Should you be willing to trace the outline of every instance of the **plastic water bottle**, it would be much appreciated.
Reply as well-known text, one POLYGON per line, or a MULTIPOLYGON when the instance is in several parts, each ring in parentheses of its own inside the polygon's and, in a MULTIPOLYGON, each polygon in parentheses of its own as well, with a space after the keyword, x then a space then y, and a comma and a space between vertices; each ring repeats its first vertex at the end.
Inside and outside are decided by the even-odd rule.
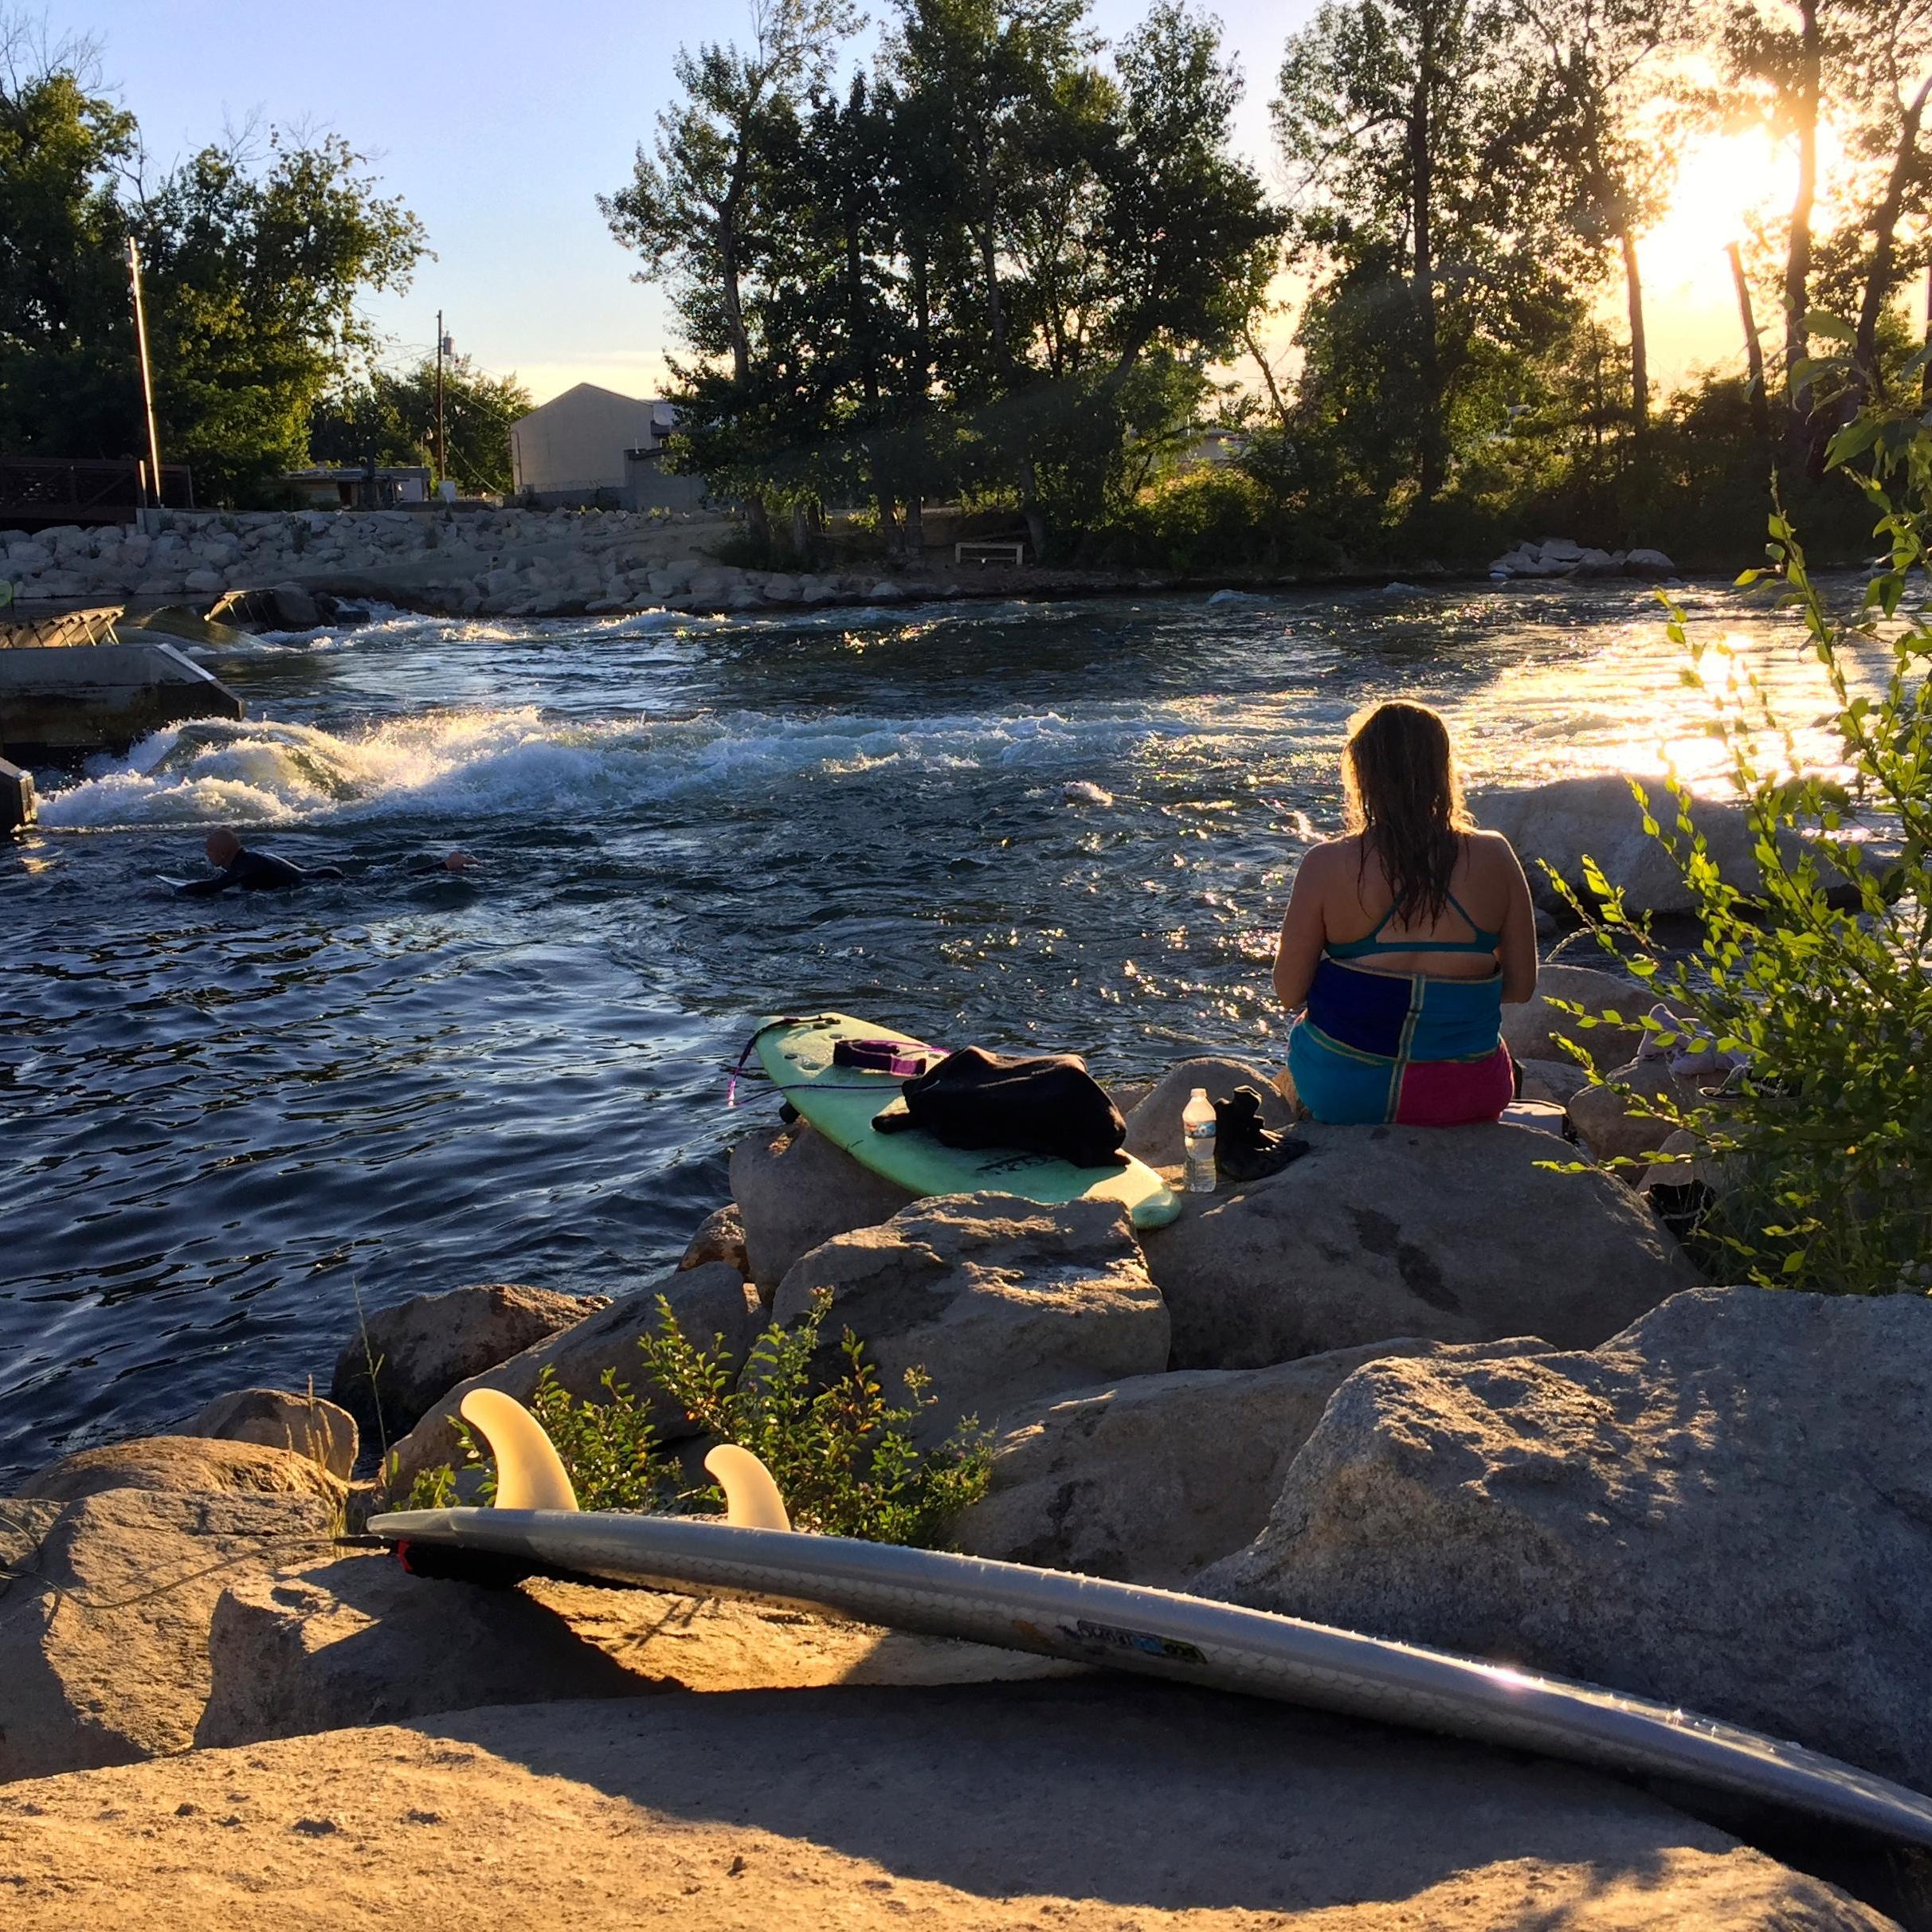
POLYGON ((1193 1089, 1182 1117, 1185 1153, 1186 1192, 1212 1193, 1217 1185, 1216 1146, 1217 1116, 1205 1089, 1193 1089))

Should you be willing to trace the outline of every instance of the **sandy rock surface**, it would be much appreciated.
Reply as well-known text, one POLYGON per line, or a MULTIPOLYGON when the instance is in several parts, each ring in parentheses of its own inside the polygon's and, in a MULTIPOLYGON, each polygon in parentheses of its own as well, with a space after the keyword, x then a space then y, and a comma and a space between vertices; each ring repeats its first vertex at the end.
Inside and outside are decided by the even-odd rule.
POLYGON ((1461 1346, 1398 1338, 1255 1370, 1184 1371, 1139 1377, 1055 1402, 1013 1424, 995 1448, 988 1495, 954 1520, 950 1546, 986 1557, 1168 1588, 1181 1588, 1207 1566, 1248 1544, 1266 1523, 1291 1462, 1318 1422, 1334 1390, 1362 1363, 1387 1355, 1456 1360, 1545 1350, 1533 1338, 1461 1346))
POLYGON ((1875 1932, 1891 1922, 1829 1888, 1620 1785, 1578 1771, 1248 1702, 1097 1680, 936 1691, 847 1689, 502 1709, 334 1733, 16 1786, 0 1794, 0 1870, 7 1872, 7 1922, 25 1932, 369 1928, 704 1927, 707 1932, 871 1932, 889 1926, 964 1932, 1210 1932, 1292 1925, 1315 1932, 1502 1932, 1503 1927, 1626 1932, 1661 1926, 1875 1932))
POLYGON ((454 1460, 460 1451, 452 1417, 459 1412, 462 1397, 474 1387, 496 1388, 527 1402, 547 1367, 566 1391, 582 1398, 605 1401, 604 1374, 613 1369, 619 1381, 649 1402, 660 1440, 677 1441, 696 1432, 683 1411, 649 1381, 637 1345, 641 1335, 659 1330, 659 1297, 668 1301, 688 1338, 708 1349, 720 1334, 731 1358, 741 1358, 761 1323, 757 1296, 734 1268, 718 1263, 668 1274, 645 1288, 619 1299, 499 1365, 449 1388, 394 1450, 398 1483, 405 1488, 419 1471, 454 1460))
POLYGON ((1312 1150, 1276 1177, 1208 1197, 1189 1197, 1181 1220, 1143 1238, 1149 1270, 1170 1306, 1176 1367, 1247 1368, 1401 1335, 1474 1342, 1539 1334, 1558 1347, 1593 1346, 1698 1277, 1675 1241, 1628 1189, 1604 1174, 1555 1174, 1538 1164, 1564 1156, 1546 1133, 1504 1124, 1428 1129, 1303 1125, 1312 1150))
POLYGON ((249 1570, 271 1569, 327 1551, 334 1533, 337 1503, 323 1495, 187 1494, 131 1487, 88 1494, 65 1502, 13 1500, 0 1506, 0 1568, 19 1573, 0 1585, 0 1781, 182 1750, 192 1742, 210 1692, 210 1623, 222 1590, 249 1570))
POLYGON ((833 1236, 885 1221, 915 1198, 909 1191, 876 1174, 801 1122, 761 1128, 735 1145, 730 1156, 730 1185, 740 1215, 751 1279, 768 1302, 788 1270, 804 1255, 833 1236))
POLYGON ((887 1389, 900 1396, 907 1368, 924 1369, 933 1405, 923 1410, 915 1432, 927 1441, 943 1438, 966 1416, 988 1428, 1053 1395, 1166 1367, 1170 1339, 1167 1311, 1148 1274, 1125 1209, 1113 1202, 1081 1200, 1052 1208, 995 1194, 922 1199, 883 1225, 841 1235, 814 1248, 786 1273, 773 1302, 773 1319, 789 1326, 805 1315, 821 1290, 833 1296, 820 1345, 829 1369, 837 1363, 837 1339, 847 1327, 861 1337, 887 1389))
POLYGON ((1256 1541, 1197 1581, 1202 1594, 1562 1673, 1740 1722, 1932 1790, 1932 1465, 1925 1455, 1932 1368, 1932 1301, 1922 1295, 1844 1299, 1738 1287, 1680 1294, 1596 1351, 1487 1362, 1386 1360, 1367 1365, 1341 1388, 1291 1468, 1269 1522, 1256 1541))
POLYGON ((582 1320, 608 1303, 604 1297, 577 1297, 520 1283, 469 1285, 437 1294, 419 1295, 367 1315, 362 1333, 350 1339, 334 1366, 331 1393, 372 1437, 396 1437, 412 1428, 447 1391, 582 1320), (373 1393, 370 1370, 375 1364, 373 1393))
POLYGON ((540 1577, 507 1589, 411 1575, 388 1554, 358 1553, 272 1574, 254 1573, 234 1580, 216 1607, 207 1644, 212 1687, 195 1741, 218 1746, 496 1704, 860 1683, 935 1684, 1076 1674, 1080 1667, 986 1646, 901 1632, 754 1601, 707 1599, 540 1577))
POLYGON ((354 1417, 334 1403, 315 1396, 258 1387, 220 1395, 170 1432, 184 1436, 249 1442, 294 1451, 320 1464, 332 1475, 345 1481, 352 1475, 359 1451, 359 1432, 354 1417))

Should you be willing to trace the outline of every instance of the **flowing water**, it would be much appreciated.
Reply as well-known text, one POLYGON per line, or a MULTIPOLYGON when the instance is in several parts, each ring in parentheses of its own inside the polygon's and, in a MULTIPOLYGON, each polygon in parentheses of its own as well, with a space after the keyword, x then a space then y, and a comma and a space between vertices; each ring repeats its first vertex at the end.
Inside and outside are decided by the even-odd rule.
MULTIPOLYGON (((1335 759, 1346 718, 1366 700, 1402 693, 1441 704, 1456 720, 1472 782, 1511 784, 1703 752, 1679 663, 1647 592, 1614 586, 948 606, 709 621, 665 615, 543 625, 388 619, 337 635, 273 639, 205 662, 248 702, 249 721, 185 726, 81 777, 43 774, 42 825, 0 853, 8 1165, 0 1171, 0 1479, 89 1439, 167 1424, 227 1387, 323 1380, 363 1307, 484 1280, 613 1293, 648 1280, 726 1193, 726 1146, 772 1104, 763 1094, 728 1111, 723 1069, 760 1015, 837 1005, 944 1042, 1084 1051, 1102 1076, 1143 1070, 1201 1047, 1269 1058, 1280 1037, 1267 964, 1297 854, 1338 821, 1335 759), (350 876, 294 894, 177 899, 159 876, 198 873, 205 829, 223 822, 301 864, 339 864, 350 876), (413 876, 409 860, 463 845, 484 861, 468 879, 413 876)), ((1734 635, 1804 719, 1822 702, 1794 626, 1705 590, 1688 595, 1699 635, 1734 635)))

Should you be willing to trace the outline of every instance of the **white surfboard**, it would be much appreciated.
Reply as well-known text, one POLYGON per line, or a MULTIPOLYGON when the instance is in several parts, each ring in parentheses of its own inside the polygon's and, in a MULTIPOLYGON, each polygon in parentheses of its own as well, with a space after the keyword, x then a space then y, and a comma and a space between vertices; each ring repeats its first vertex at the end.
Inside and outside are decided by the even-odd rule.
POLYGON ((500 1495, 508 1507, 398 1512, 371 1519, 370 1532, 398 1546, 423 1545, 511 1558, 541 1568, 688 1593, 750 1597, 890 1626, 1158 1675, 1546 1754, 1590 1766, 1679 1780, 1932 1850, 1932 1799, 1843 1762, 1736 1726, 1583 1683, 1168 1591, 962 1555, 794 1532, 763 1466, 740 1448, 715 1448, 707 1463, 732 1499, 732 1520, 577 1511, 568 1479, 539 1426, 507 1397, 476 1391, 463 1406, 499 1451, 500 1495))

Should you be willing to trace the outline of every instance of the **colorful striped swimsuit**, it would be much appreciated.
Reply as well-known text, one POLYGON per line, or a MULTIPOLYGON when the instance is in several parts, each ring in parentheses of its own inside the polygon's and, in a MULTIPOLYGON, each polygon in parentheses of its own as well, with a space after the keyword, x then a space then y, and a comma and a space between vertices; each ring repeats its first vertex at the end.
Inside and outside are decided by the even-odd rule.
POLYGON ((1305 1010, 1290 1035, 1288 1060, 1298 1097, 1316 1119, 1327 1123, 1451 1126, 1497 1119, 1513 1099, 1515 1068, 1500 1037, 1501 970, 1482 980, 1448 979, 1363 969, 1351 962, 1379 952, 1495 954, 1501 935, 1484 931, 1451 894, 1448 902, 1472 929, 1471 940, 1384 942, 1380 935, 1395 913, 1393 907, 1364 940, 1327 944, 1310 988, 1305 1010))

